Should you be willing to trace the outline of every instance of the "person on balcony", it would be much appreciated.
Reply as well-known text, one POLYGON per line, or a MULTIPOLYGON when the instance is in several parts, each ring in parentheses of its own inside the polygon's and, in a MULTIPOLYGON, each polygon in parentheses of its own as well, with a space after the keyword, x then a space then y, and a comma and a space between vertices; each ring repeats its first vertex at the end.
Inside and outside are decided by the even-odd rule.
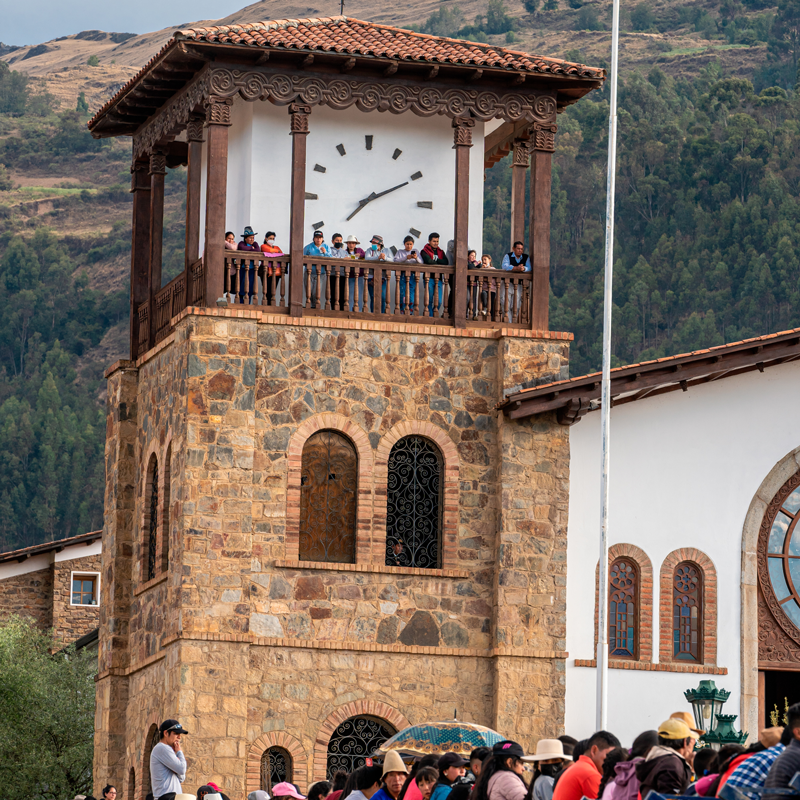
MULTIPOLYGON (((391 261, 391 252, 384 247, 384 241, 382 236, 374 235, 370 241, 371 246, 366 252, 366 260, 379 261, 391 261)), ((381 302, 381 313, 385 313, 386 301, 386 297, 387 275, 384 273, 382 277, 381 302)), ((367 269, 368 279, 368 290, 370 298, 370 311, 374 311, 374 290, 373 286, 374 280, 367 269)))
POLYGON ((225 241, 224 245, 226 250, 236 250, 237 248, 235 235, 232 230, 225 233, 225 241))
MULTIPOLYGON (((240 304, 249 304, 254 294, 256 267, 255 262, 246 263, 250 260, 243 257, 241 261, 239 271, 239 283, 238 292, 240 304), (245 289, 246 278, 247 280, 247 289, 245 289)), ((260 248, 255 242, 256 234, 250 226, 246 226, 242 235, 242 240, 238 245, 237 250, 241 251, 261 253, 260 248)))
MULTIPOLYGON (((281 284, 282 268, 279 263, 265 263, 263 267, 262 278, 262 288, 265 305, 281 305, 278 303, 273 303, 273 290, 272 283, 269 279, 274 276, 276 280, 274 290, 275 297, 279 299, 281 295, 280 288, 281 284)), ((275 245, 276 234, 272 231, 268 231, 265 235, 264 242, 261 246, 261 251, 268 255, 283 255, 281 248, 275 245)))
MULTIPOLYGON (((365 260, 365 252, 358 246, 360 243, 356 236, 351 234, 346 237, 345 242, 345 253, 343 257, 352 260, 365 260)), ((355 298, 356 270, 348 266, 348 280, 349 302, 349 311, 353 312, 355 298)), ((363 311, 364 269, 358 269, 359 303, 359 311, 363 311)))
MULTIPOLYGON (((339 305, 339 309, 344 310, 345 306, 345 284, 344 275, 346 267, 342 266, 331 267, 331 299, 332 307, 335 303, 335 299, 338 293, 339 305)), ((344 244, 342 233, 334 233, 331 238, 331 244, 330 253, 332 258, 337 258, 342 259, 347 257, 347 250, 344 244)))
MULTIPOLYGON (((407 277, 405 271, 403 271, 399 280, 400 294, 400 313, 406 312, 406 288, 407 280, 410 284, 408 314, 413 315, 414 311, 416 295, 416 289, 418 277, 418 273, 410 272, 407 277)), ((407 264, 422 264, 423 262, 415 243, 414 239, 410 234, 404 238, 403 249, 398 250, 394 258, 394 263, 407 264)))
MULTIPOLYGON (((529 255, 524 252, 524 244, 520 241, 516 241, 511 252, 504 256, 501 267, 502 270, 517 273, 532 272, 532 265, 529 255)), ((515 320, 519 321, 519 314, 523 289, 523 285, 519 284, 508 289, 507 309, 508 308, 507 320, 510 324, 515 320)))
MULTIPOLYGON (((441 266, 446 266, 450 263, 444 251, 439 248, 440 235, 436 232, 432 232, 428 238, 428 242, 423 249, 421 255, 424 264, 436 267, 441 266)), ((429 280, 429 315, 433 317, 434 311, 434 303, 437 310, 442 305, 443 289, 442 280, 431 277, 429 280), (434 287, 438 287, 438 300, 436 300, 434 292, 434 287)))
MULTIPOLYGON (((310 243, 303 248, 303 256, 314 256, 328 258, 330 257, 330 249, 324 242, 324 237, 321 230, 314 231, 312 243, 310 243)), ((309 295, 306 299, 312 308, 317 308, 317 282, 318 274, 317 265, 312 263, 309 295)), ((319 283, 320 297, 324 299, 325 288, 325 284, 327 276, 327 267, 320 264, 319 273, 320 280, 319 283)), ((306 282, 307 266, 303 264, 303 281, 305 286, 306 282)))

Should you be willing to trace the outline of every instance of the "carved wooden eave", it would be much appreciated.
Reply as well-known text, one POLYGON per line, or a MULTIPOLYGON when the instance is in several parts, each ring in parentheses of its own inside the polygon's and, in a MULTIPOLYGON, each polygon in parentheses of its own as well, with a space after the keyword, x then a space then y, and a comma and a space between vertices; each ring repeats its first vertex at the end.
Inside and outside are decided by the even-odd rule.
POLYGON ((353 105, 364 110, 382 110, 398 113, 411 112, 422 116, 442 114, 452 117, 468 114, 481 121, 499 117, 509 122, 552 123, 556 113, 603 83, 598 77, 536 73, 452 63, 439 63, 434 76, 431 64, 347 53, 318 52, 191 41, 173 40, 145 69, 94 117, 89 126, 94 137, 129 135, 136 137, 135 153, 139 155, 156 144, 170 140, 192 112, 200 109, 210 96, 241 97, 247 100, 267 100, 281 105, 296 101, 345 109, 353 105))
MULTIPOLYGON (((611 373, 611 393, 612 407, 673 391, 687 391, 695 386, 756 370, 762 373, 765 368, 787 363, 800 359, 800 328, 682 355, 613 369, 611 373)), ((518 419, 555 411, 560 424, 571 425, 580 420, 587 412, 600 408, 601 384, 600 372, 523 390, 510 395, 498 406, 509 418, 518 419)))

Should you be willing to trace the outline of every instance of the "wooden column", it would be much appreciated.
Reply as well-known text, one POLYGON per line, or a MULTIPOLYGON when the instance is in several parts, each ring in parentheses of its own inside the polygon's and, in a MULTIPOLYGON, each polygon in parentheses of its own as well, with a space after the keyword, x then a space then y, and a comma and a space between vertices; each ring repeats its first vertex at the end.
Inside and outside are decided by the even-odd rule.
POLYGON ((130 359, 135 360, 139 354, 139 324, 138 309, 140 305, 148 300, 149 292, 148 285, 150 250, 150 202, 151 198, 149 170, 149 163, 145 158, 133 161, 131 168, 132 177, 131 190, 133 197, 130 298, 130 359))
POLYGON ((468 117, 455 117, 452 122, 454 134, 454 148, 456 152, 455 185, 454 235, 455 245, 455 288, 453 314, 455 327, 466 327, 466 320, 468 289, 467 285, 468 275, 467 268, 469 201, 469 157, 472 144, 472 130, 476 121, 468 117))
POLYGON ((309 127, 310 106, 292 102, 289 108, 292 143, 290 229, 290 316, 299 317, 303 315, 303 249, 307 138, 309 127))
POLYGON ((155 301, 155 296, 161 288, 162 270, 162 254, 164 199, 164 186, 166 171, 166 154, 159 152, 151 154, 149 167, 151 192, 150 215, 150 252, 148 282, 149 308, 149 336, 148 349, 155 345, 156 324, 155 301))
POLYGON ((525 214, 525 195, 527 171, 529 163, 528 143, 522 140, 515 140, 513 146, 512 180, 511 197, 511 218, 510 249, 512 249, 515 241, 525 241, 525 229, 526 225, 525 214))
POLYGON ((531 329, 549 331, 550 226, 551 196, 551 166, 556 124, 546 125, 535 123, 531 134, 530 239, 531 243, 530 252, 532 263, 532 300, 531 329))
POLYGON ((224 294, 224 265, 222 254, 226 224, 227 188, 228 129, 231 123, 231 110, 232 100, 212 97, 208 99, 206 119, 207 129, 207 159, 206 204, 204 256, 205 288, 205 302, 207 307, 216 307, 217 300, 224 294))
POLYGON ((191 290, 191 267, 199 257, 200 210, 201 190, 201 171, 204 118, 199 115, 192 115, 187 126, 188 155, 186 201, 185 260, 185 288, 186 294, 184 306, 188 306, 191 290))

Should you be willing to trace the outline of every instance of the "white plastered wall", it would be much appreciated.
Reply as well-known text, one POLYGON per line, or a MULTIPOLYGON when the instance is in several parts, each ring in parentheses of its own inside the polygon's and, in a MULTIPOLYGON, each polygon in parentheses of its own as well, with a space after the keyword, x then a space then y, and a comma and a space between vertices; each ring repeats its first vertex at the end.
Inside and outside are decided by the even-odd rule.
MULTIPOLYGON (((793 408, 800 383, 800 364, 792 363, 749 373, 619 406, 611 411, 610 543, 632 543, 645 551, 652 561, 654 577, 653 661, 658 661, 659 621, 659 573, 664 558, 676 548, 693 547, 707 554, 716 567, 718 583, 717 665, 728 669, 727 675, 609 670, 608 726, 626 745, 644 729, 654 728, 674 710, 691 710, 682 693, 707 677, 732 693, 724 711, 741 715, 737 724, 755 734, 758 722, 746 679, 744 697, 741 681, 754 673, 752 646, 742 652, 742 562, 747 567, 754 554, 742 537, 747 515, 760 485, 787 453, 800 445, 800 419, 775 410, 793 408)), ((594 591, 599 542, 600 415, 594 411, 570 429, 571 473, 568 545, 567 612, 566 733, 582 739, 594 728, 596 670, 574 666, 574 660, 594 658, 594 591)))
MULTIPOLYGON (((322 222, 326 243, 334 232, 356 235, 365 249, 373 234, 382 235, 387 246, 402 247, 402 240, 412 227, 422 232, 420 247, 432 231, 440 232, 443 249, 454 234, 455 157, 451 119, 441 116, 422 118, 411 113, 363 112, 353 107, 343 112, 316 105, 310 114, 307 147, 306 191, 320 198, 306 200, 304 242, 311 241, 314 223, 322 222), (349 222, 345 219, 370 192, 379 193, 408 180, 408 185, 373 201, 349 222), (366 150, 366 135, 373 136, 372 150, 366 150), (432 209, 418 207, 418 201, 433 203, 432 209), (422 172, 422 178, 410 180, 415 172, 422 172), (336 145, 344 146, 345 156, 340 155, 336 145), (315 170, 316 164, 325 167, 325 173, 315 170), (396 159, 392 158, 396 149, 403 151, 396 159)), ((289 238, 291 158, 291 141, 288 108, 261 101, 251 102, 235 98, 229 132, 226 229, 234 230, 238 241, 245 224, 257 231, 260 245, 267 230, 275 231, 277 244, 288 250, 289 238)), ((476 120, 470 157, 469 247, 480 251, 482 247, 483 208, 483 152, 484 124, 476 120)), ((205 217, 206 149, 204 144, 201 210, 201 250, 205 217)))

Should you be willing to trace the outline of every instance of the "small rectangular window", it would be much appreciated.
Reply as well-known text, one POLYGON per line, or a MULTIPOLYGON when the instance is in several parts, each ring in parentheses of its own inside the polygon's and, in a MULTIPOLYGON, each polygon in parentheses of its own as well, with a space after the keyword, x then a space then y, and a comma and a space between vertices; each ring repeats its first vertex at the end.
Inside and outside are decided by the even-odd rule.
POLYGON ((72 575, 71 605, 90 605, 94 606, 98 605, 97 579, 97 575, 72 575))

